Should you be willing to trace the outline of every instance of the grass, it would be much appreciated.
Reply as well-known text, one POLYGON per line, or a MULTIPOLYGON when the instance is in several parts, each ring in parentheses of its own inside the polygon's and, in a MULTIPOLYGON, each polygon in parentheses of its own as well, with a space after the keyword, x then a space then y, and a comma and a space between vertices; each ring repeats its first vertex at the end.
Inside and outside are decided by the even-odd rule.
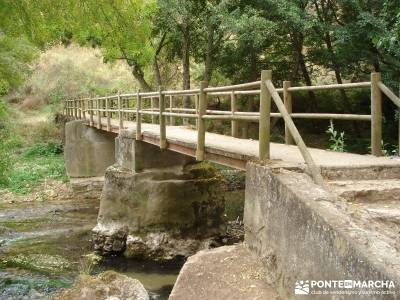
POLYGON ((42 183, 47 179, 60 180, 64 182, 68 182, 68 178, 66 174, 62 152, 62 144, 52 141, 47 143, 37 143, 21 151, 15 151, 11 156, 14 163, 13 167, 6 173, 7 180, 1 183, 0 184, 0 188, 6 189, 17 194, 29 194, 34 188, 42 183))

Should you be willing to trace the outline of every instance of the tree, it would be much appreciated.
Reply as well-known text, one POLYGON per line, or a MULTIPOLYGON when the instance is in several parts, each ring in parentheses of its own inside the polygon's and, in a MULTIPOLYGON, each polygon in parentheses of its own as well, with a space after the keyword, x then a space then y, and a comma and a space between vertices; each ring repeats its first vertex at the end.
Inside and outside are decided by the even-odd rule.
MULTIPOLYGON (((194 34, 198 21, 198 17, 202 12, 204 8, 204 2, 191 0, 187 1, 171 0, 166 0, 164 1, 159 1, 159 24, 167 28, 170 41, 170 52, 180 56, 182 63, 182 89, 186 90, 191 88, 190 65, 190 59, 192 50, 192 46, 196 37, 194 34)), ((190 96, 183 96, 183 107, 187 108, 190 107, 190 96)), ((186 124, 189 120, 184 120, 186 124)))
POLYGON ((61 42, 67 43, 75 41, 81 44, 90 44, 102 49, 105 60, 114 60, 121 59, 126 61, 131 68, 133 76, 137 79, 143 90, 149 90, 152 88, 145 78, 144 69, 153 62, 154 50, 151 44, 152 24, 152 17, 157 9, 154 1, 138 0, 133 1, 127 0, 106 1, 84 0, 80 2, 72 0, 57 1, 45 0, 38 1, 32 0, 6 0, 12 11, 12 15, 15 19, 15 31, 24 35, 37 46, 44 49, 61 42))
POLYGON ((20 85, 29 73, 30 69, 28 64, 37 56, 37 49, 31 45, 28 41, 22 38, 14 38, 6 35, 0 31, 0 96, 8 93, 12 89, 14 89, 20 85))

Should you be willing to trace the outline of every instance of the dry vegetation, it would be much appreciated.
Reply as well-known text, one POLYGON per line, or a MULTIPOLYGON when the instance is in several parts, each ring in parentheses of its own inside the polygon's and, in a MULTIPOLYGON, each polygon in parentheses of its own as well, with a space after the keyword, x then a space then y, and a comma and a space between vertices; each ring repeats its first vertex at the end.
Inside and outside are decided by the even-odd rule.
POLYGON ((109 63, 104 63, 100 51, 92 48, 80 47, 73 45, 68 47, 61 46, 57 46, 43 53, 39 58, 30 77, 19 91, 13 97, 14 102, 21 103, 21 107, 26 110, 33 109, 38 109, 44 105, 59 103, 62 98, 85 96, 97 94, 105 94, 120 91, 132 91, 136 89, 136 84, 127 65, 123 62, 109 63))

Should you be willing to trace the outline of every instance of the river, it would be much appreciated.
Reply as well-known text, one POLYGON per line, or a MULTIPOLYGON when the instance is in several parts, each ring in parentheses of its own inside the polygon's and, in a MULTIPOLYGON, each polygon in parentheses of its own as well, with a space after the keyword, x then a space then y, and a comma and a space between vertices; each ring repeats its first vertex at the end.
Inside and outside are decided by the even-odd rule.
POLYGON ((141 281, 150 294, 152 299, 167 299, 178 274, 180 264, 163 265, 152 263, 130 260, 123 257, 109 257, 98 265, 92 266, 84 256, 92 252, 91 237, 91 229, 95 226, 99 204, 99 200, 90 198, 84 199, 66 200, 21 202, 1 204, 0 216, 0 299, 51 299, 51 295, 61 288, 70 286, 78 275, 89 272, 95 274, 105 270, 114 270, 141 281))

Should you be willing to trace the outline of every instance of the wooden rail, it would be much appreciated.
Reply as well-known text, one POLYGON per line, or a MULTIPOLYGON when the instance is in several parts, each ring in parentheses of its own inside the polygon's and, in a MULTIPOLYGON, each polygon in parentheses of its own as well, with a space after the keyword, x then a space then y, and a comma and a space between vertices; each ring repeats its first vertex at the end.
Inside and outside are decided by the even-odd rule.
MULTIPOLYGON (((199 89, 183 90, 161 90, 154 92, 117 93, 117 95, 65 100, 64 112, 67 116, 86 120, 88 113, 90 126, 94 126, 94 115, 97 119, 97 127, 101 128, 101 117, 106 117, 106 130, 111 131, 111 119, 116 117, 119 121, 119 130, 124 129, 124 120, 136 120, 136 139, 142 140, 142 120, 147 117, 153 123, 159 123, 160 129, 159 146, 164 150, 167 146, 166 125, 175 125, 178 118, 195 120, 197 133, 197 140, 196 159, 200 161, 206 159, 205 144, 206 120, 231 120, 231 133, 234 138, 239 136, 239 122, 259 122, 259 160, 264 161, 270 160, 270 121, 271 117, 283 118, 285 123, 285 143, 297 145, 304 159, 315 182, 322 185, 322 179, 319 169, 312 158, 302 138, 293 121, 294 118, 354 120, 352 121, 371 121, 371 151, 373 155, 378 156, 382 155, 382 93, 400 108, 400 99, 382 83, 380 73, 371 73, 371 81, 367 82, 295 87, 288 81, 283 81, 283 88, 275 88, 272 82, 272 71, 262 71, 260 81, 220 87, 209 87, 206 82, 201 82, 199 89), (371 88, 371 115, 349 114, 313 113, 301 113, 292 111, 293 93, 304 91, 316 91, 355 88, 371 88), (260 99, 260 112, 250 112, 238 111, 237 101, 239 97, 245 95, 258 95, 260 99), (228 111, 207 109, 208 98, 217 96, 229 97, 231 109, 228 111), (177 98, 187 96, 194 98, 192 107, 176 107, 177 98), (271 112, 272 101, 276 106, 279 112, 271 112)), ((399 150, 400 148, 400 128, 399 130, 399 150)))

